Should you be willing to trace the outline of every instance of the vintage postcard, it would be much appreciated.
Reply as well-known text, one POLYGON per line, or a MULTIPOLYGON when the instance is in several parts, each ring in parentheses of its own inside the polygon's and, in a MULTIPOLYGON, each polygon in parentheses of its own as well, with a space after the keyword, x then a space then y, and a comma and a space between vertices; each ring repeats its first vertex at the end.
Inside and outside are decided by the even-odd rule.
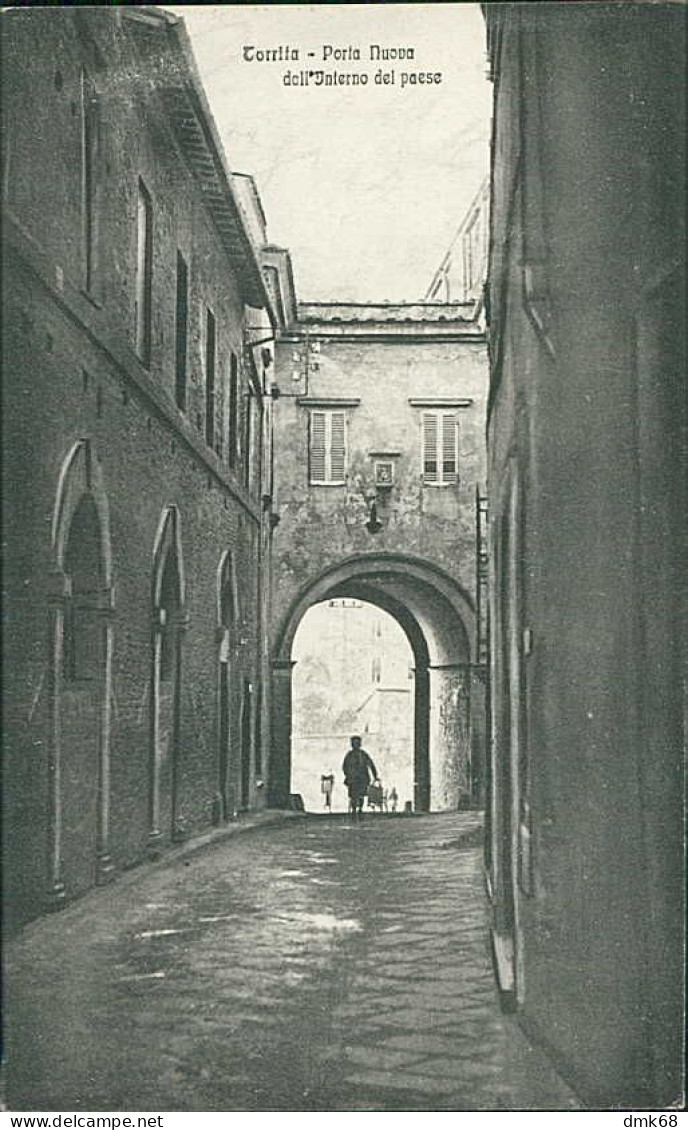
POLYGON ((600 3, 224 4, 6 7, 2 13, 4 732, 5 1107, 10 1126, 173 1128, 239 1113, 450 1113, 501 1118, 520 1112, 603 1113, 625 1127, 678 1127, 683 1100, 682 588, 685 575, 684 10, 680 3, 600 3))

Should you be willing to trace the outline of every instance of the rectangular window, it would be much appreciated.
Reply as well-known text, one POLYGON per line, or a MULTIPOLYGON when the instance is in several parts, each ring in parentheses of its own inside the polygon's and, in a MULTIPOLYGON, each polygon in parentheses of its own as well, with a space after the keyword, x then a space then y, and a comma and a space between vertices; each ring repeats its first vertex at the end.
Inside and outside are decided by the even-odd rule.
POLYGON ((458 430, 455 414, 437 411, 423 413, 423 450, 422 454, 423 464, 423 480, 426 484, 440 485, 458 482, 458 430))
POLYGON ((254 396, 250 392, 246 400, 246 411, 244 423, 245 431, 245 445, 244 452, 245 456, 244 469, 244 484, 248 490, 251 483, 251 473, 253 458, 254 428, 254 396))
POLYGON ((137 249, 135 290, 136 344, 137 353, 144 365, 149 366, 151 357, 152 278, 152 207, 151 198, 143 181, 139 179, 138 186, 137 221, 137 249))
POLYGON ((310 417, 310 483, 314 485, 338 485, 345 483, 346 465, 346 426, 345 413, 341 411, 327 411, 313 410, 310 417))
POLYGON ((87 71, 83 69, 81 75, 82 123, 82 189, 84 268, 84 279, 86 290, 92 294, 96 284, 98 265, 98 208, 100 129, 100 111, 97 92, 92 80, 87 71))
POLYGON ((236 465, 237 453, 238 425, 238 363, 236 355, 232 352, 230 359, 230 378, 228 412, 228 463, 230 468, 234 469, 236 465))
POLYGON ((206 412, 205 435, 206 441, 209 446, 214 447, 215 431, 215 373, 216 351, 216 335, 215 318, 211 310, 206 309, 206 341, 205 364, 205 402, 206 412))
POLYGON ((221 462, 224 458, 225 446, 226 442, 225 431, 226 416, 227 384, 225 374, 219 373, 219 382, 216 386, 215 395, 215 440, 214 449, 221 462))
POLYGON ((259 476, 260 464, 260 448, 261 434, 260 401, 251 390, 246 399, 246 417, 245 421, 246 435, 246 460, 244 468, 244 482, 247 489, 252 490, 259 476))
POLYGON ((188 334, 188 267, 182 255, 178 251, 177 256, 176 302, 176 381, 175 392, 177 405, 182 411, 186 411, 187 401, 187 356, 188 334))

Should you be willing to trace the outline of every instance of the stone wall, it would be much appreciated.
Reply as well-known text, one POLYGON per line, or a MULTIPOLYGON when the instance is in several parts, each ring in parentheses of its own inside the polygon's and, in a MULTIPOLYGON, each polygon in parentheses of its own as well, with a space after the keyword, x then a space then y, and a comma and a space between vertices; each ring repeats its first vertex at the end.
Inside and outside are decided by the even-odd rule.
MULTIPOLYGON (((291 600, 315 572, 352 554, 385 551, 419 556, 440 566, 473 592, 475 568, 475 486, 484 481, 484 421, 487 360, 485 342, 466 333, 467 340, 422 339, 390 329, 388 340, 335 337, 336 327, 322 325, 316 371, 309 374, 307 395, 304 383, 295 390, 292 377, 294 353, 306 354, 304 337, 292 337, 277 348, 276 370, 282 394, 275 407, 275 444, 276 506, 281 520, 275 536, 273 625, 277 626, 291 600), (338 397, 361 401, 347 409, 348 466, 345 486, 310 486, 308 471, 309 400, 336 401, 338 397), (421 474, 421 409, 409 402, 444 397, 471 401, 456 410, 459 429, 459 483, 447 486, 424 485, 421 474), (394 485, 388 494, 374 491, 374 453, 389 453, 394 466, 394 485), (367 530, 372 495, 382 527, 376 535, 367 530)), ((317 324, 310 331, 311 339, 319 340, 317 324)))
MULTIPOLYGON (((357 306, 328 303, 301 305, 299 321, 284 334, 277 347, 275 377, 280 394, 274 409, 276 508, 280 521, 273 539, 272 645, 280 651, 279 684, 289 677, 283 634, 294 629, 295 606, 312 585, 318 592, 328 571, 351 565, 350 585, 356 583, 356 560, 370 574, 362 589, 348 592, 389 610, 408 631, 416 631, 416 803, 422 807, 455 808, 467 795, 477 797, 472 778, 484 754, 484 724, 471 722, 469 674, 465 703, 446 668, 458 663, 469 673, 474 649, 473 607, 476 567, 476 487, 484 488, 484 440, 487 362, 485 339, 469 308, 436 304, 357 306), (311 482, 308 451, 312 412, 341 410, 346 416, 346 467, 343 482, 327 486, 311 482), (423 416, 427 411, 445 411, 454 417, 458 431, 456 481, 431 484, 423 472, 423 416), (393 467, 390 486, 375 482, 379 460, 393 467), (397 572, 386 583, 376 573, 373 558, 397 572), (451 590, 448 606, 442 594, 451 590)), ((276 721, 276 756, 288 760, 288 724, 282 711, 276 721)))
POLYGON ((258 607, 261 527, 260 431, 254 437, 252 474, 246 473, 246 445, 241 439, 235 469, 228 467, 226 390, 232 352, 240 373, 238 436, 244 438, 251 363, 243 348, 245 301, 241 274, 229 260, 194 177, 175 144, 165 103, 145 81, 134 82, 132 72, 147 73, 139 48, 119 12, 13 12, 4 72, 8 162, 4 201, 4 457, 6 623, 5 744, 7 900, 9 916, 21 921, 40 912, 51 885, 56 836, 67 899, 95 881, 94 850, 104 807, 109 808, 108 869, 126 868, 145 856, 150 832, 154 550, 165 512, 177 515, 184 593, 176 732, 176 827, 164 826, 160 842, 201 831, 218 818, 218 574, 224 554, 232 553, 235 595, 230 646, 229 792, 239 797, 239 725, 242 695, 250 694, 249 805, 258 805, 255 713, 261 672, 258 607), (55 664, 69 591, 56 569, 55 533, 70 454, 81 445, 86 450, 100 509, 102 550, 112 571, 102 615, 112 650, 108 667, 94 672, 95 698, 81 684, 67 687, 55 664), (103 191, 100 197, 97 284, 85 293, 81 172, 81 68, 92 67, 99 89, 103 191), (151 359, 147 369, 135 353, 136 208, 139 177, 145 181, 153 206, 151 359), (175 405, 176 251, 181 250, 189 266, 188 400, 185 413, 175 405), (205 437, 205 310, 215 311, 217 328, 215 451, 205 437), (54 736, 58 728, 62 737, 60 776, 56 778, 54 736), (109 752, 109 781, 103 778, 104 742, 109 752))

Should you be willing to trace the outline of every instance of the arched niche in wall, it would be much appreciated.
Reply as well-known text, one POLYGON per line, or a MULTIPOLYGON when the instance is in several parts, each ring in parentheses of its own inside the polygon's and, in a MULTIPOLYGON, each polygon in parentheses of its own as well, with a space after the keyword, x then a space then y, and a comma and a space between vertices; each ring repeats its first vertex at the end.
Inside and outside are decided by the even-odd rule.
POLYGON ((109 852, 110 786, 110 711, 112 663, 112 614, 114 603, 109 511, 102 470, 90 439, 81 439, 72 446, 60 468, 51 528, 53 566, 48 585, 50 616, 50 703, 48 851, 48 904, 56 905, 98 882, 105 882, 113 870, 109 852))
POLYGON ((233 754, 237 738, 235 687, 235 651, 237 640, 237 627, 239 620, 239 603, 234 555, 230 549, 222 553, 217 572, 217 653, 216 690, 217 786, 213 815, 215 824, 231 818, 237 813, 235 770, 233 754))
POLYGON ((151 676, 150 823, 149 842, 153 845, 167 840, 184 838, 185 832, 179 797, 180 779, 180 747, 179 738, 183 631, 186 625, 186 592, 180 517, 177 506, 169 506, 162 512, 154 545, 151 592, 151 676))

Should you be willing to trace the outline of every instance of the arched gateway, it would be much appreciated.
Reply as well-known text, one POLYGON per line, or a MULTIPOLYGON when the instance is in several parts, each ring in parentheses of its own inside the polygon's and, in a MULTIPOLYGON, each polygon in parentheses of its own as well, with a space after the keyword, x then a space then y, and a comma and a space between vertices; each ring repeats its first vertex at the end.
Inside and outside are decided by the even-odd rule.
POLYGON ((322 600, 346 597, 367 601, 392 615, 405 631, 413 652, 415 669, 414 740, 414 804, 417 811, 448 810, 478 798, 481 790, 483 733, 472 719, 479 718, 484 698, 483 686, 473 679, 474 609, 472 600, 453 578, 436 566, 416 557, 384 553, 351 557, 325 570, 302 589, 280 622, 273 654, 273 703, 270 802, 277 807, 288 804, 291 774, 292 646, 297 629, 308 608, 322 600))

